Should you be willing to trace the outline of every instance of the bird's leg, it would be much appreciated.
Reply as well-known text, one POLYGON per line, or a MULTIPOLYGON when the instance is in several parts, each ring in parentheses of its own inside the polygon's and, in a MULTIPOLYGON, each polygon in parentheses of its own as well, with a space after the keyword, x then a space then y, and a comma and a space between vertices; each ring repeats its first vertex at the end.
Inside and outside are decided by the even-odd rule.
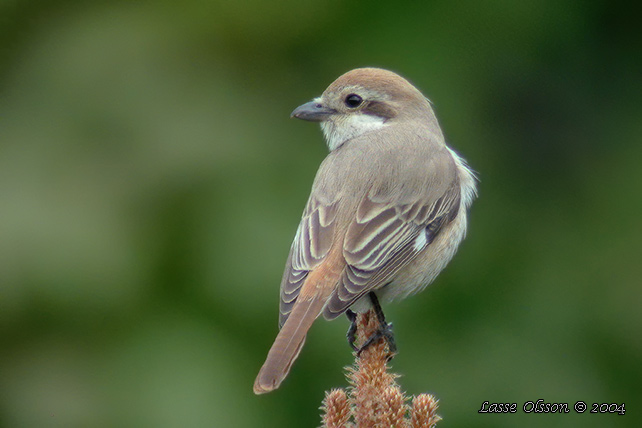
POLYGON ((356 313, 349 309, 345 312, 348 319, 351 323, 346 335, 348 343, 354 351, 359 351, 355 344, 356 339, 357 325, 356 321, 357 317, 356 313))
POLYGON ((377 331, 369 337, 357 351, 357 356, 359 356, 363 350, 367 348, 379 339, 383 337, 387 342, 390 353, 390 360, 397 350, 392 329, 392 323, 387 323, 381 306, 374 292, 370 292, 369 295, 376 315, 379 323, 379 327, 377 331))

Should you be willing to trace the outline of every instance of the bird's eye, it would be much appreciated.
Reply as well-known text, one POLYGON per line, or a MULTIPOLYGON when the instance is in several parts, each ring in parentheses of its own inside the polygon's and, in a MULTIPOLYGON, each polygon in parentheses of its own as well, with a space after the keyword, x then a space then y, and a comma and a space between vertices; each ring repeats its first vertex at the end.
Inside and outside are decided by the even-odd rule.
POLYGON ((345 99, 345 103, 348 107, 353 108, 355 108, 362 104, 363 100, 362 99, 359 95, 353 94, 349 94, 345 99))

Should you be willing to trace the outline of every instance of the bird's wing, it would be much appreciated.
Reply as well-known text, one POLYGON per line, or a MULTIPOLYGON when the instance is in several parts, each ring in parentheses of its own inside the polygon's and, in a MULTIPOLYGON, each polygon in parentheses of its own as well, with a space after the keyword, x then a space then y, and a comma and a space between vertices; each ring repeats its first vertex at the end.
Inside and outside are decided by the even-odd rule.
POLYGON ((337 211, 337 202, 325 203, 311 196, 305 209, 292 244, 281 283, 279 327, 283 326, 292 310, 301 289, 309 272, 320 264, 325 258, 330 250, 335 229, 335 223, 337 211))
POLYGON ((365 162, 361 176, 347 174, 355 161, 362 162, 363 157, 358 140, 342 147, 343 151, 352 150, 357 153, 332 152, 321 167, 292 245, 282 280, 279 325, 283 326, 289 315, 309 274, 326 259, 333 245, 341 245, 341 262, 345 262, 336 284, 324 308, 324 316, 329 319, 336 317, 363 295, 386 285, 397 272, 415 258, 437 235, 443 226, 457 217, 461 198, 460 180, 456 164, 449 152, 438 147, 425 150, 425 140, 397 152, 388 150, 390 139, 376 146, 374 150, 385 150, 385 153, 376 153, 365 162))
POLYGON ((461 198, 459 181, 456 176, 445 189, 437 192, 429 190, 427 195, 417 195, 416 200, 403 203, 395 202, 393 196, 387 198, 370 192, 361 202, 352 221, 347 230, 343 245, 343 254, 347 264, 338 285, 328 301, 324 310, 324 316, 329 319, 334 318, 342 313, 353 303, 366 293, 384 286, 399 270, 410 262, 428 245, 432 242, 444 225, 451 221, 457 216, 461 198))

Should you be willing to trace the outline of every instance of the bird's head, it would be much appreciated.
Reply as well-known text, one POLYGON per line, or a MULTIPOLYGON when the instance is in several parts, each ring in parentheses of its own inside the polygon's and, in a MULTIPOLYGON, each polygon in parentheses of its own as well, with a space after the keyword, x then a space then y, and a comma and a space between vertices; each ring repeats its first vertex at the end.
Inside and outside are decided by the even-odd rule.
POLYGON ((421 119, 428 115, 433 116, 429 102, 418 90, 402 77, 390 71, 376 68, 360 68, 348 72, 336 79, 324 92, 320 97, 298 107, 292 112, 291 117, 309 121, 320 122, 329 148, 333 150, 339 147, 348 140, 389 125, 395 121, 421 119))

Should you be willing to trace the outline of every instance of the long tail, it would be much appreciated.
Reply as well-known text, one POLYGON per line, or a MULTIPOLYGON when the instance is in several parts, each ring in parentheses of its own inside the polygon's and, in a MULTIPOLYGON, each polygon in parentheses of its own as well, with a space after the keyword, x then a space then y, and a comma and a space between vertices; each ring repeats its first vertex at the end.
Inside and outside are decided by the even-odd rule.
POLYGON ((308 275, 301 289, 291 313, 277 336, 257 377, 254 384, 254 393, 259 394, 266 393, 278 388, 288 374, 292 364, 298 356, 304 343, 307 333, 315 319, 319 316, 332 292, 345 265, 345 262, 340 251, 330 253, 323 262, 308 275))
POLYGON ((304 343, 307 332, 323 308, 327 299, 325 296, 316 295, 311 298, 303 299, 299 298, 290 315, 277 336, 257 377, 254 384, 254 393, 259 394, 266 393, 278 388, 289 372, 293 362, 297 358, 304 343))

